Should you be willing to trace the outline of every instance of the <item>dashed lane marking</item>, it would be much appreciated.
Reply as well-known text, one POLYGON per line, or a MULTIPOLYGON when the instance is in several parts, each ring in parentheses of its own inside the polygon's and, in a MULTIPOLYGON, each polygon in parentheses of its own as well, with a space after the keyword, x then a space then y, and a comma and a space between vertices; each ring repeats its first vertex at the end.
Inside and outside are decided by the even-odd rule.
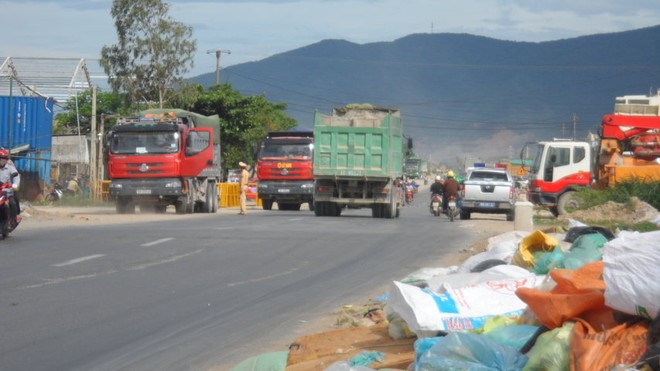
POLYGON ((140 246, 145 247, 153 246, 159 244, 173 240, 175 238, 165 238, 161 239, 146 243, 140 245, 140 246))
POLYGON ((92 255, 71 260, 53 265, 53 266, 57 267, 61 267, 71 265, 90 260, 100 258, 106 256, 102 254, 95 254, 97 255, 92 255))

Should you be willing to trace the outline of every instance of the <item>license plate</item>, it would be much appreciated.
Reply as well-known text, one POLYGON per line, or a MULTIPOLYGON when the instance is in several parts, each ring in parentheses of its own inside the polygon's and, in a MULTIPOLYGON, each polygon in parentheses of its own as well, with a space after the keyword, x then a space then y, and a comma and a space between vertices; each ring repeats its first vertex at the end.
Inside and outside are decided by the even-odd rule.
POLYGON ((496 204, 493 202, 483 202, 479 204, 481 205, 479 206, 483 207, 492 208, 496 207, 496 204))
POLYGON ((137 191, 136 189, 136 194, 141 195, 150 195, 152 193, 151 189, 138 189, 137 191))
POLYGON ((439 203, 438 202, 434 202, 433 201, 432 206, 435 208, 439 207, 439 203))
POLYGON ((282 193, 290 193, 290 189, 286 189, 282 188, 277 190, 279 191, 277 192, 282 193))
POLYGON ((450 208, 455 208, 456 204, 455 201, 450 201, 449 200, 448 205, 450 208))

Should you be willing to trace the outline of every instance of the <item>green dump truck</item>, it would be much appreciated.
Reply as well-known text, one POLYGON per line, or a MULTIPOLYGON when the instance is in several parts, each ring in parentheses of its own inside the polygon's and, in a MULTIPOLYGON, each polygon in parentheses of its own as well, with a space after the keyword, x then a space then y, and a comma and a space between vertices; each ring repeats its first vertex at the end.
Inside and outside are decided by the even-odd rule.
POLYGON ((315 216, 339 216, 343 208, 371 208, 373 218, 394 218, 399 216, 399 211, 403 204, 401 182, 403 169, 404 141, 400 110, 383 108, 364 105, 350 105, 334 109, 332 115, 315 114, 314 127, 314 136, 315 140, 313 172, 315 181, 314 202, 315 216))

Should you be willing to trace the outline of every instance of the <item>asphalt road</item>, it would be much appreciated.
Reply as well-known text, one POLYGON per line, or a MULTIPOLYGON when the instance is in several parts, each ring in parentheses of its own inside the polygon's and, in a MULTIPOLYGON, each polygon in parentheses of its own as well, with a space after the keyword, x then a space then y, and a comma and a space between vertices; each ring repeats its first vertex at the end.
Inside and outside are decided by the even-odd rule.
POLYGON ((309 211, 251 210, 246 217, 226 212, 212 215, 174 216, 143 223, 138 215, 127 224, 73 223, 40 227, 29 219, 0 244, 0 370, 221 370, 267 350, 285 350, 302 326, 346 303, 355 303, 382 293, 391 283, 422 267, 435 266, 479 238, 479 221, 458 221, 451 223, 444 217, 432 217, 428 211, 428 192, 420 192, 414 204, 403 209, 401 217, 393 220, 372 218, 369 210, 345 210, 340 217, 316 217, 309 211))

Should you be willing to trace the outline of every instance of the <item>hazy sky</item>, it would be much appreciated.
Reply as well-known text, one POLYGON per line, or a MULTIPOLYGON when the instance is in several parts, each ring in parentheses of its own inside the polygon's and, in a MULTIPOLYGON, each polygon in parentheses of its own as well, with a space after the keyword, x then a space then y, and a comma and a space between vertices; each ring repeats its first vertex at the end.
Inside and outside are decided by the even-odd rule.
MULTIPOLYGON (((198 46, 194 69, 189 76, 215 71, 215 53, 207 54, 208 50, 223 49, 232 53, 221 55, 221 67, 261 59, 327 39, 343 39, 360 44, 381 41, 390 41, 415 33, 466 33, 516 41, 546 41, 599 33, 617 32, 657 25, 660 21, 660 0, 637 0, 633 2, 617 0, 403 0, 259 0, 166 0, 171 6, 169 14, 176 20, 193 27, 198 46)), ((110 13, 112 0, 0 0, 0 35, 0 57, 68 57, 98 59, 102 46, 116 43, 116 33, 110 13)))

